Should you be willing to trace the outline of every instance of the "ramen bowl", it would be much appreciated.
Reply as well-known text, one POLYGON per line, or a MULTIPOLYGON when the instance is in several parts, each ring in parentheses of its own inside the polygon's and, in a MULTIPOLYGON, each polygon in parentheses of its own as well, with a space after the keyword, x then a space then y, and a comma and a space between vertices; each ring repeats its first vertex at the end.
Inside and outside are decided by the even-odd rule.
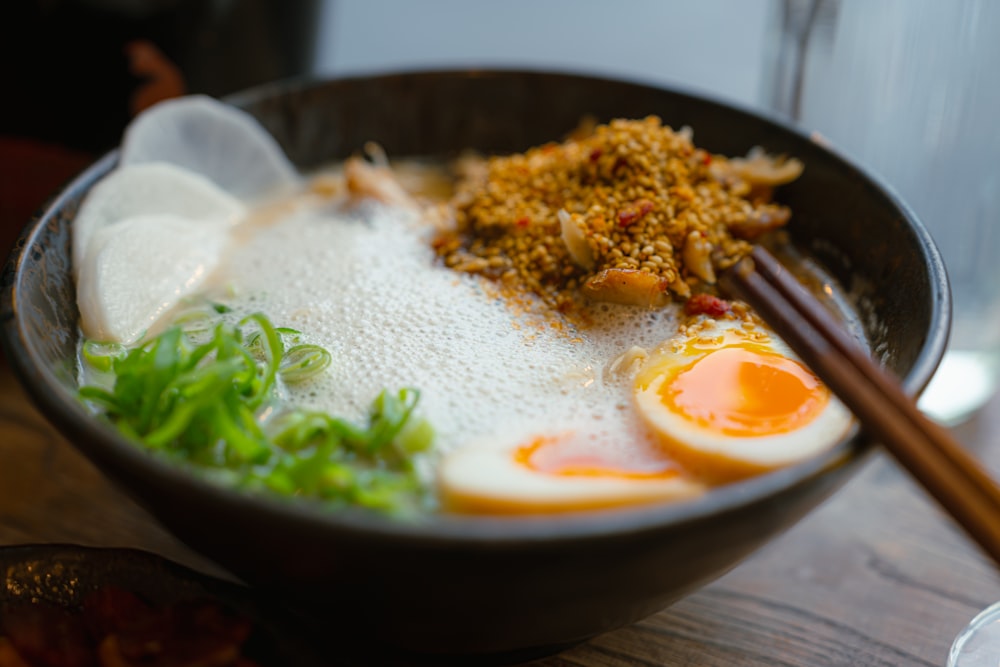
MULTIPOLYGON (((111 152, 77 177, 24 231, 3 276, 3 337, 10 365, 44 415, 111 480, 130 494, 173 534, 262 593, 293 607, 328 633, 412 655, 488 656, 500 660, 519 660, 546 654, 644 618, 727 571, 830 495, 860 467, 875 445, 857 431, 817 457, 770 473, 720 487, 692 500, 608 511, 511 518, 434 515, 410 522, 353 510, 337 511, 238 493, 148 455, 96 417, 76 396, 79 331, 70 249, 74 215, 90 188, 116 165, 117 154, 111 152)), ((949 323, 949 296, 944 268, 932 241, 910 210, 882 183, 817 140, 777 120, 685 92, 571 74, 501 71, 407 73, 335 80, 283 82, 248 91, 229 100, 257 117, 300 168, 311 169, 344 158, 375 140, 392 156, 453 156, 469 148, 488 153, 517 151, 561 137, 588 115, 600 120, 658 114, 668 126, 693 126, 698 144, 713 152, 740 156, 756 145, 799 158, 807 167, 799 178, 776 195, 795 212, 789 232, 797 247, 823 265, 851 298, 874 354, 916 395, 929 380, 944 351, 949 323)))

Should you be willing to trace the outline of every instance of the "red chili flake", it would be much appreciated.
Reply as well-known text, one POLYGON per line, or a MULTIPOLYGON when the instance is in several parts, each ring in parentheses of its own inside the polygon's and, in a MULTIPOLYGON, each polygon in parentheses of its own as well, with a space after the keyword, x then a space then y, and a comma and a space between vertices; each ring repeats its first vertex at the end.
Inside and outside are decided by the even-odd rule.
POLYGON ((618 216, 618 224, 622 227, 627 227, 633 223, 639 216, 638 210, 632 206, 628 206, 619 211, 618 216))
POLYGON ((595 147, 597 148, 592 149, 589 155, 590 162, 595 162, 602 156, 603 150, 599 147, 595 147))
POLYGON ((459 244, 458 238, 452 234, 443 234, 434 238, 431 243, 432 247, 436 252, 440 252, 443 250, 457 248, 459 244))
POLYGON ((640 218, 653 210, 654 204, 650 201, 646 199, 640 199, 633 203, 625 206, 618 212, 618 222, 620 227, 627 227, 632 224, 640 218))
POLYGON ((515 225, 520 228, 524 228, 528 227, 531 223, 531 219, 527 215, 519 218, 515 221, 515 225))
POLYGON ((685 314, 690 315, 704 314, 714 318, 719 318, 729 313, 731 309, 730 303, 716 296, 704 293, 696 294, 689 298, 684 307, 685 314))
POLYGON ((712 156, 709 152, 705 151, 702 158, 702 163, 706 166, 710 165, 712 161, 712 156))

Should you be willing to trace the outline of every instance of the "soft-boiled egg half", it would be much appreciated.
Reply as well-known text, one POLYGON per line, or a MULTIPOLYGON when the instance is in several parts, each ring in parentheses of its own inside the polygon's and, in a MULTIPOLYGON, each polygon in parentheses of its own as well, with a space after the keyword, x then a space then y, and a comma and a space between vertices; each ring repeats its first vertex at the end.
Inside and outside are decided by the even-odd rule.
POLYGON ((846 434, 853 422, 849 412, 777 336, 749 320, 704 319, 688 326, 653 353, 636 376, 634 392, 638 413, 659 437, 666 451, 695 475, 713 482, 731 481, 803 460, 831 446, 846 434))
POLYGON ((526 435, 519 439, 472 443, 446 457, 440 466, 439 475, 442 503, 445 509, 456 512, 482 514, 518 514, 563 512, 614 507, 688 498, 705 491, 704 485, 692 479, 673 461, 663 456, 652 456, 642 451, 641 442, 636 442, 637 450, 633 456, 622 457, 621 451, 605 450, 588 442, 588 434, 567 429, 547 435, 526 435))
POLYGON ((849 412, 779 338, 754 320, 699 318, 690 321, 644 359, 631 388, 621 387, 624 401, 600 421, 606 428, 578 425, 561 430, 541 427, 521 430, 522 435, 471 442, 443 458, 439 471, 442 505, 450 511, 486 514, 517 514, 574 511, 683 499, 698 495, 711 485, 737 480, 800 461, 827 449, 847 433, 853 422, 849 412))

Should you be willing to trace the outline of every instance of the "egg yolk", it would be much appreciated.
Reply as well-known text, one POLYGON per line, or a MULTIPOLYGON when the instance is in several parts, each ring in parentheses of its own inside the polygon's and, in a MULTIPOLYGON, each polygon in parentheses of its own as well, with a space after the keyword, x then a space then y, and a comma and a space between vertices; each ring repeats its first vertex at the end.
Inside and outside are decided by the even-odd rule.
POLYGON ((564 436, 540 436, 529 443, 518 447, 514 454, 515 462, 533 471, 558 476, 605 477, 609 476, 630 479, 663 479, 676 476, 680 473, 675 463, 666 459, 651 458, 621 462, 610 460, 609 456, 596 451, 580 451, 572 439, 564 436))
POLYGON ((719 349, 699 358, 693 363, 681 369, 663 383, 658 392, 662 404, 670 411, 708 429, 731 436, 761 436, 791 432, 813 420, 822 410, 830 398, 828 391, 818 378, 800 363, 775 353, 739 346, 732 346, 719 349))

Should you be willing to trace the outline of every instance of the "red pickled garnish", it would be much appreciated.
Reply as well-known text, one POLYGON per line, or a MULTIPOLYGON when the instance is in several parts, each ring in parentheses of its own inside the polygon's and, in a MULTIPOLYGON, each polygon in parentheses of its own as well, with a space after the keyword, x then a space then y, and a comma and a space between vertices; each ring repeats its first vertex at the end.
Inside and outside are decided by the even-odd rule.
POLYGON ((67 609, 49 603, 40 602, 16 604, 5 606, 0 622, 4 633, 18 654, 31 664, 38 664, 54 667, 90 667, 96 664, 89 636, 80 617, 67 609))
POLYGON ((712 160, 712 155, 706 151, 703 156, 702 159, 703 164, 707 166, 711 164, 712 160))
POLYGON ((192 599, 162 606, 152 606, 133 593, 109 585, 88 595, 78 610, 42 601, 0 604, 0 664, 6 664, 5 655, 20 658, 14 664, 26 664, 50 667, 95 667, 102 665, 165 667, 260 667, 254 660, 242 656, 243 645, 250 640, 254 625, 249 618, 210 599, 192 599))
POLYGON ((203 665, 230 664, 240 653, 240 648, 250 635, 252 627, 249 620, 229 613, 213 602, 207 601, 189 601, 171 606, 150 617, 146 623, 123 629, 116 637, 116 648, 123 658, 142 664, 152 662, 157 659, 163 664, 191 667, 203 665), (223 663, 211 659, 223 656, 228 657, 223 663))
POLYGON ((99 638, 118 631, 122 628, 150 614, 151 610, 150 606, 133 593, 124 589, 109 585, 91 593, 83 600, 82 607, 83 620, 92 636, 99 638))
POLYGON ((692 295, 685 304, 684 309, 685 314, 690 315, 696 315, 703 314, 713 318, 723 317, 731 311, 731 306, 727 301, 718 297, 704 293, 692 295))
POLYGON ((595 147, 597 148, 592 149, 589 155, 589 159, 591 162, 595 162, 603 155, 603 150, 599 147, 595 147))
POLYGON ((524 228, 528 227, 531 223, 530 217, 526 216, 522 216, 515 221, 515 225, 520 228, 524 228))

